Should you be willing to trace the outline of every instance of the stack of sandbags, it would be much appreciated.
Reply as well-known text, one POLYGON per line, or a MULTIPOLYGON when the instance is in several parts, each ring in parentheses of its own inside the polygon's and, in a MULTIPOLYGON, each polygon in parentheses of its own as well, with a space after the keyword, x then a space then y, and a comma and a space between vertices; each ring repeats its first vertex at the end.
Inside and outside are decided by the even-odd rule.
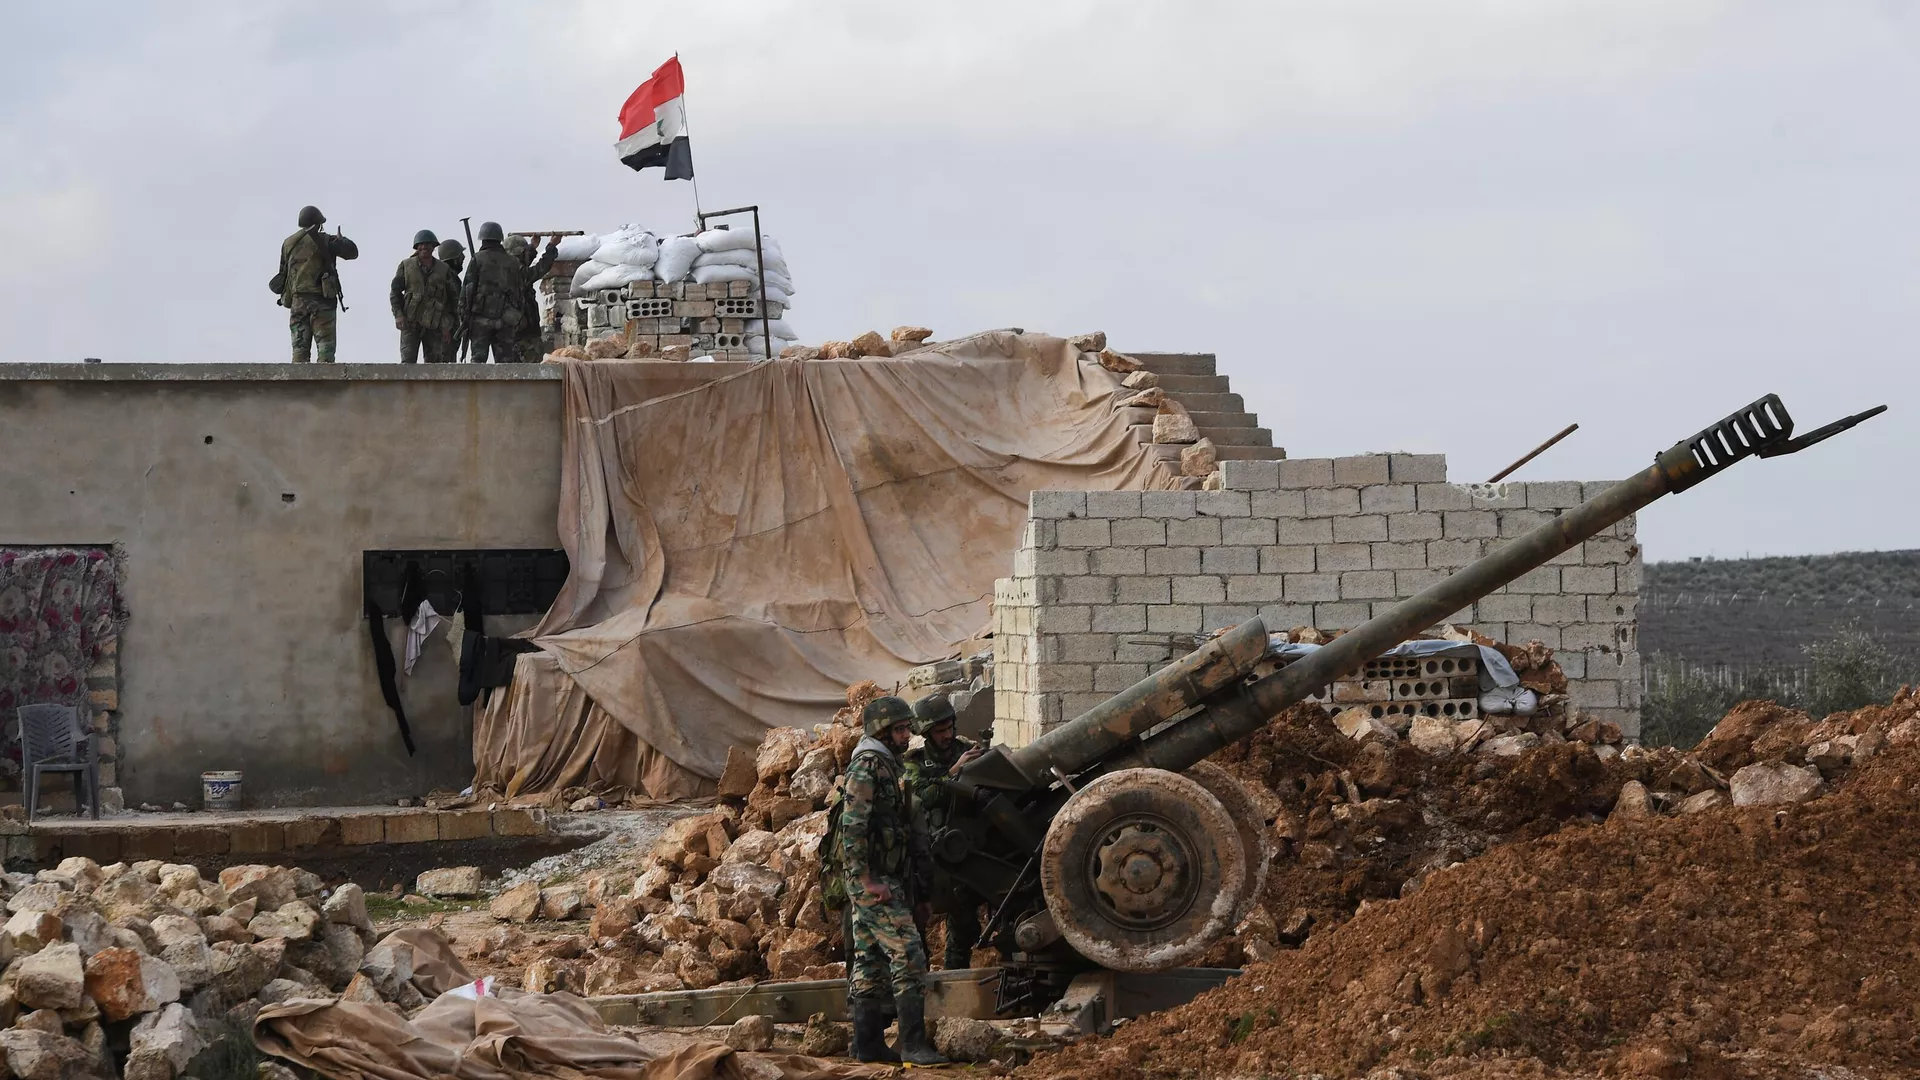
POLYGON ((660 256, 660 242, 651 232, 638 225, 625 225, 611 233, 600 236, 567 237, 561 244, 559 261, 568 261, 569 254, 577 255, 592 241, 592 253, 575 271, 572 283, 572 294, 577 295, 593 294, 608 289, 616 289, 634 282, 654 280, 655 266, 660 256))

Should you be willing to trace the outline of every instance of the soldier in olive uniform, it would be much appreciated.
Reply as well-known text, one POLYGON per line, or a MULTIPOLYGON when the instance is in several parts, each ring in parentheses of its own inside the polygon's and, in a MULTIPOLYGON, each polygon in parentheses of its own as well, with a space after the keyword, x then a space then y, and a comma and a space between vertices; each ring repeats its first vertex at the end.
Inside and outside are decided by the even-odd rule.
POLYGON ((357 244, 341 235, 328 235, 322 228, 326 219, 316 206, 303 207, 298 216, 299 230, 283 241, 279 270, 272 283, 280 305, 289 308, 293 363, 307 363, 311 357, 321 363, 334 363, 337 325, 337 310, 342 293, 335 260, 358 258, 357 244))
MULTIPOLYGON (((440 244, 437 250, 437 256, 441 262, 450 268, 458 281, 465 265, 465 248, 457 240, 449 239, 440 244)), ((456 303, 455 359, 459 359, 461 343, 466 341, 468 333, 463 314, 459 311, 460 304, 456 303)))
MULTIPOLYGON (((923 737, 923 745, 905 754, 905 785, 915 814, 929 836, 945 826, 952 796, 938 784, 958 766, 979 756, 983 751, 971 741, 956 734, 956 712, 945 693, 933 693, 913 703, 913 732, 923 737)), ((936 873, 933 892, 936 907, 944 912, 947 929, 942 968, 950 970, 970 967, 972 950, 980 936, 979 907, 981 900, 962 883, 936 873)))
POLYGON ((905 700, 884 696, 868 704, 862 713, 865 736, 856 746, 841 785, 834 832, 838 847, 826 872, 840 874, 850 908, 849 987, 854 1034, 852 1056, 861 1061, 901 1060, 920 1065, 945 1063, 930 1042, 925 1025, 923 979, 928 969, 924 945, 912 914, 910 883, 928 868, 923 834, 915 830, 901 780, 901 755, 908 745, 913 714, 905 700), (899 1022, 898 1056, 885 1045, 884 992, 890 987, 899 1022))
POLYGON ((545 274, 557 258, 557 239, 550 243, 537 262, 528 268, 503 248, 503 228, 494 222, 483 222, 478 231, 480 246, 465 277, 461 309, 471 342, 471 363, 485 363, 490 349, 496 363, 520 362, 524 358, 519 341, 528 328, 538 323, 537 307, 529 309, 530 283, 545 274))
POLYGON ((414 363, 424 347, 427 363, 449 363, 453 361, 461 287, 456 273, 433 255, 438 239, 430 230, 422 230, 414 236, 414 254, 401 261, 390 286, 390 306, 400 333, 401 363, 414 363))
POLYGON ((534 286, 546 272, 534 270, 536 245, 520 234, 513 234, 507 238, 504 245, 509 254, 528 270, 521 301, 525 310, 532 316, 522 328, 518 342, 524 363, 539 363, 544 353, 539 316, 540 309, 534 286))

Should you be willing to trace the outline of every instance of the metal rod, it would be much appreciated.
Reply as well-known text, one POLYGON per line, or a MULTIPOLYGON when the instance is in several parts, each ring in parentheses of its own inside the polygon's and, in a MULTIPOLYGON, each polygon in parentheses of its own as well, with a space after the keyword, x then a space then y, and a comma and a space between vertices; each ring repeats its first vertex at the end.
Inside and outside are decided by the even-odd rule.
POLYGON ((1569 435, 1578 430, 1579 424, 1573 423, 1535 448, 1515 462, 1491 477, 1488 483, 1497 483, 1569 435))
POLYGON ((770 361, 773 357, 771 347, 770 316, 767 308, 768 302, 762 237, 758 205, 752 205, 716 211, 699 213, 699 228, 704 231, 708 219, 751 212, 754 222, 756 261, 759 289, 759 301, 762 311, 764 357, 770 361))

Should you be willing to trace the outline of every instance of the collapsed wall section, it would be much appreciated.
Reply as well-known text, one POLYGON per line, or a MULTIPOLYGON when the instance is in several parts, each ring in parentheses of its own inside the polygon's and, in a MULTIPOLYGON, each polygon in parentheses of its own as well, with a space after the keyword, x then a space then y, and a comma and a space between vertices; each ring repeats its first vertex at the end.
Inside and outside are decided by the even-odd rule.
MULTIPOLYGON (((1036 491, 1012 576, 995 582, 995 739, 1018 747, 1092 707, 1188 650, 1196 637, 1259 615, 1274 632, 1307 625, 1324 630, 1350 629, 1602 490, 1606 482, 1448 483, 1444 455, 1386 454, 1336 458, 1222 462, 1222 491, 1036 491)), ((1588 717, 1615 722, 1631 737, 1639 731, 1640 677, 1636 624, 1642 557, 1631 517, 1446 620, 1506 642, 1540 641, 1553 648, 1569 680, 1571 705, 1588 717)))

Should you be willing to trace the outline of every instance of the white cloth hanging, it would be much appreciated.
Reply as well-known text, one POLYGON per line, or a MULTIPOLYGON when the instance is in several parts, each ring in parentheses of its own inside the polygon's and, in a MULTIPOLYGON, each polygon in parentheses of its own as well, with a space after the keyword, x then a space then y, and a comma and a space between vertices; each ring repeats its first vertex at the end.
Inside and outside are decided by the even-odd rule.
POLYGON ((429 601, 422 600, 409 625, 405 647, 404 666, 405 673, 411 676, 425 640, 436 629, 444 619, 433 607, 429 601))

